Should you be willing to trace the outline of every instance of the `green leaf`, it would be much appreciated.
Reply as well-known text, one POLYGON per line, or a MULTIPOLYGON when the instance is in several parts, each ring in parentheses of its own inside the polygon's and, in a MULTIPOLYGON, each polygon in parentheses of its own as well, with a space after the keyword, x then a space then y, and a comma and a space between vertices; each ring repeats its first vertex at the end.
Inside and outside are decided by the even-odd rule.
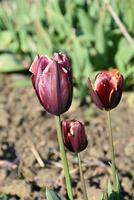
POLYGON ((99 1, 97 0, 93 0, 95 1, 92 1, 91 5, 89 7, 89 13, 92 18, 97 19, 99 15, 99 8, 100 10, 99 1))
POLYGON ((13 55, 9 54, 0 54, 0 73, 4 73, 13 72, 23 71, 25 70, 22 66, 22 65, 13 55))
POLYGON ((105 50, 105 41, 106 39, 104 33, 104 29, 103 24, 101 20, 101 18, 97 24, 96 23, 95 30, 96 44, 96 48, 100 54, 104 54, 105 50))
POLYGON ((108 200, 107 196, 108 195, 104 192, 102 196, 101 200, 108 200))
POLYGON ((51 55, 52 51, 52 44, 50 36, 47 30, 44 28, 43 27, 40 21, 35 21, 33 25, 35 30, 36 35, 35 36, 37 44, 36 43, 38 53, 41 54, 48 53, 48 55, 51 55))
MULTIPOLYGON (((30 21, 44 20, 45 14, 45 6, 47 1, 45 0, 46 1, 42 0, 39 0, 41 1, 36 1, 36 4, 35 2, 30 5, 30 11, 29 9, 30 13, 29 11, 29 18, 32 20, 30 21), (37 12, 38 11, 40 12, 37 12)), ((27 5, 29 3, 28 1, 27 5)))
POLYGON ((0 194, 0 200, 8 200, 8 197, 4 194, 0 194))
POLYGON ((109 198, 112 193, 112 186, 109 180, 108 183, 108 192, 107 190, 108 194, 108 196, 109 198))
POLYGON ((124 77, 127 78, 130 76, 134 76, 134 66, 130 65, 129 64, 126 68, 126 73, 125 71, 124 77))
POLYGON ((46 189, 46 196, 47 200, 61 200, 61 199, 54 190, 48 189, 46 189))
POLYGON ((120 185, 119 178, 117 172, 116 173, 116 191, 113 191, 112 185, 111 184, 109 180, 108 185, 107 192, 108 196, 108 200, 120 200, 120 185))
POLYGON ((120 71, 120 72, 125 74, 126 70, 125 71, 125 66, 130 60, 134 55, 134 53, 132 49, 132 48, 128 42, 125 38, 121 38, 121 39, 118 46, 118 50, 115 56, 115 60, 120 71))
POLYGON ((79 9, 78 12, 78 14, 80 26, 84 34, 88 35, 89 41, 87 42, 89 42, 94 39, 93 30, 93 20, 92 22, 91 18, 88 17, 88 13, 87 15, 86 13, 83 9, 79 9))
POLYGON ((120 7, 120 10, 122 17, 123 22, 127 27, 128 30, 133 32, 134 26, 134 14, 133 16, 134 7, 133 2, 130 0, 126 1, 122 1, 122 4, 121 2, 119 9, 120 7))
POLYGON ((22 88, 31 87, 32 85, 31 80, 26 78, 23 78, 25 79, 15 81, 13 84, 15 87, 22 88))
POLYGON ((120 198, 120 194, 121 190, 119 178, 117 171, 116 174, 116 194, 117 200, 121 199, 120 198))
POLYGON ((72 32, 72 30, 68 22, 64 16, 61 12, 60 7, 58 1, 52 1, 52 0, 48 2, 46 6, 46 14, 49 25, 49 27, 53 28, 57 33, 57 34, 60 39, 60 40, 70 36, 72 32))
POLYGON ((65 11, 66 9, 65 17, 70 26, 74 25, 73 24, 74 8, 75 10, 76 6, 76 5, 74 1, 70 0, 64 2, 65 4, 65 11))
POLYGON ((1 37, 0 42, 0 50, 3 50, 8 49, 9 51, 9 46, 13 38, 12 33, 9 31, 1 31, 0 34, 0 39, 1 37))

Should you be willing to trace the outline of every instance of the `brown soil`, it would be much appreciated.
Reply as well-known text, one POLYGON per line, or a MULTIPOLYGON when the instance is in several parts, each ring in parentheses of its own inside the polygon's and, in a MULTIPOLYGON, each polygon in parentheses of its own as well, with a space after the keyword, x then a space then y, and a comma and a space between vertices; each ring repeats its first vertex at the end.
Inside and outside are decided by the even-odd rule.
MULTIPOLYGON (((38 102, 33 88, 21 88, 13 87, 14 80, 22 78, 20 75, 1 76, 0 77, 0 194, 6 194, 11 199, 40 200, 45 199, 45 187, 53 187, 59 193, 63 200, 66 199, 66 192, 64 182, 64 177, 58 149, 54 118, 54 117, 46 113, 38 102), (38 152, 43 163, 40 163, 35 157, 34 152, 38 152)), ((110 159, 109 146, 106 128, 107 126, 107 122, 106 113, 99 110, 93 105, 88 106, 86 105, 76 109, 73 105, 68 112, 63 115, 64 118, 76 119, 85 122, 89 143, 88 148, 82 153, 82 157, 84 173, 88 190, 88 194, 91 200, 100 200, 103 192, 106 188, 108 178, 111 178, 111 172, 109 164, 110 159)), ((122 100, 119 106, 111 112, 112 116, 112 123, 114 138, 115 151, 116 159, 116 163, 121 181, 122 199, 126 200, 130 200, 134 199, 133 195, 134 191, 134 184, 133 180, 134 174, 134 128, 133 124, 134 114, 134 93, 124 93, 122 100)), ((69 162, 75 195, 75 199, 82 200, 82 195, 76 156, 68 152, 67 154, 69 162)))

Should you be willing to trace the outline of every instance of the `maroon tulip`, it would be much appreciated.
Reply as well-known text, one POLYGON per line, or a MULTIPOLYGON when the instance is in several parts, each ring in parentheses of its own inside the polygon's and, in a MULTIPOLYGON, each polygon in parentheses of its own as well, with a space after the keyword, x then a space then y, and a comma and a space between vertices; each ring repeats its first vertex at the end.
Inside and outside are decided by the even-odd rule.
POLYGON ((52 59, 50 59, 46 56, 40 56, 36 57, 32 65, 31 66, 30 71, 33 73, 32 78, 32 82, 37 95, 40 101, 40 102, 47 112, 48 112, 55 115, 59 115, 67 111, 69 108, 71 104, 72 100, 73 87, 72 83, 72 79, 71 68, 69 60, 66 56, 66 55, 60 52, 55 54, 54 55, 52 59))
POLYGON ((72 152, 76 152, 77 153, 82 151, 86 148, 88 144, 84 125, 80 122, 76 120, 69 121, 65 120, 63 121, 62 122, 62 130, 64 141, 64 145, 65 143, 66 148, 72 152))
POLYGON ((88 80, 88 84, 91 94, 92 99, 94 103, 95 103, 98 108, 108 110, 112 109, 116 107, 120 101, 122 94, 123 83, 124 81, 123 77, 119 72, 117 69, 113 69, 109 71, 103 71, 97 74, 95 81, 95 89, 93 89, 92 84, 90 79, 88 80))

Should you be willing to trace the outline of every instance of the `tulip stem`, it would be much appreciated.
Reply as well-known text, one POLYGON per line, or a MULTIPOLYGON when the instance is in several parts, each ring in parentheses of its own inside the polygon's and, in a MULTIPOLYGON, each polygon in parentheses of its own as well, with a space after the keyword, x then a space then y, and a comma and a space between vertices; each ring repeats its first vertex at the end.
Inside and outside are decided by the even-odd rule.
POLYGON ((106 113, 108 113, 108 117, 109 131, 109 140, 110 146, 111 156, 111 160, 112 164, 111 162, 112 166, 111 164, 112 169, 113 183, 113 188, 115 193, 116 189, 116 174, 115 159, 114 150, 113 137, 112 130, 111 121, 111 117, 110 110, 106 113))
POLYGON ((82 186, 83 192, 84 200, 88 200, 87 193, 86 186, 85 182, 84 177, 82 166, 81 156, 80 153, 77 153, 79 166, 80 176, 82 186))
POLYGON ((61 123, 60 116, 55 116, 56 125, 57 129, 57 136, 60 150, 61 160, 62 158, 63 168, 64 170, 66 183, 68 196, 69 198, 69 200, 73 200, 73 193, 71 183, 71 179, 70 175, 69 170, 67 159, 67 158, 64 146, 62 132, 61 127, 61 123))

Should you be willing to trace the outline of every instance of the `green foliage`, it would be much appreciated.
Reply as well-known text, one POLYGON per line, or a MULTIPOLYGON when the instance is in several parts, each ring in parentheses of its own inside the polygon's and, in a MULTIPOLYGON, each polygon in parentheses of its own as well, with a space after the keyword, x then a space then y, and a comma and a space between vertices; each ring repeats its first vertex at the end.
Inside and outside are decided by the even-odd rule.
POLYGON ((0 194, 0 200, 8 200, 8 197, 5 195, 4 194, 0 194))
POLYGON ((23 78, 22 80, 18 80, 14 81, 14 86, 19 88, 23 88, 26 87, 24 88, 32 86, 31 80, 28 78, 23 78))
POLYGON ((109 183, 108 181, 107 194, 104 195, 102 199, 103 200, 120 200, 120 184, 118 175, 116 172, 116 189, 117 190, 113 191, 113 188, 109 180, 109 183))
POLYGON ((10 72, 12 68, 12 72, 21 71, 22 71, 21 63, 15 58, 16 57, 10 54, 6 54, 6 53, 4 54, 0 54, 0 72, 10 72))
POLYGON ((54 190, 48 189, 46 189, 46 196, 47 200, 61 200, 61 199, 54 190))
MULTIPOLYGON (((134 84, 134 52, 129 44, 120 32, 116 24, 103 5, 103 1, 93 0, 89 1, 81 0, 45 0, 33 1, 32 5, 29 0, 21 0, 9 1, 7 0, 0 3, 0 38, 1 36, 0 45, 0 72, 8 72, 24 70, 25 65, 23 61, 30 64, 35 56, 38 54, 44 54, 51 56, 56 51, 65 51, 70 57, 72 61, 75 89, 74 97, 81 102, 85 97, 87 89, 87 77, 93 78, 95 73, 100 70, 112 67, 117 67, 124 76, 126 81, 126 89, 131 88, 134 84), (3 65, 4 58, 6 60, 3 65), (6 57, 10 59, 7 61, 6 57)), ((134 36, 134 17, 133 13, 134 7, 133 0, 124 1, 116 0, 110 0, 111 5, 126 27, 133 38, 134 36)))

